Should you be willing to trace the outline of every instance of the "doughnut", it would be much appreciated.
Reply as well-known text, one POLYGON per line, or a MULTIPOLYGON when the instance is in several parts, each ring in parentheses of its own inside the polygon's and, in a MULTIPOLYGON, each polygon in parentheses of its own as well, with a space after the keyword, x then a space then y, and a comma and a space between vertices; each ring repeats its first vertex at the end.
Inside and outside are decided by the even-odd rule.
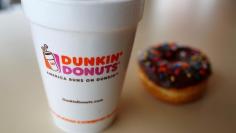
POLYGON ((187 103, 199 99, 205 91, 208 79, 212 73, 211 69, 211 65, 206 55, 197 49, 186 46, 179 45, 175 43, 163 43, 158 45, 153 46, 146 50, 141 53, 138 60, 139 68, 139 76, 143 82, 146 86, 145 88, 153 95, 157 98, 161 100, 169 103, 178 104, 187 103))

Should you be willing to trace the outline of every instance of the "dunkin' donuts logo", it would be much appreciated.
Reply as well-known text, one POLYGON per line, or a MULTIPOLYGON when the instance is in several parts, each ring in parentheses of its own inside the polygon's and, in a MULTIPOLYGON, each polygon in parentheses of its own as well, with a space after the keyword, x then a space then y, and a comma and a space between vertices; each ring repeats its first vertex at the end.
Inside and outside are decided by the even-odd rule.
POLYGON ((59 67, 60 61, 59 63, 58 57, 57 55, 52 53, 53 52, 48 51, 48 47, 45 43, 44 46, 41 47, 41 48, 43 52, 45 64, 47 69, 49 69, 56 72, 59 72, 60 68, 59 67))
POLYGON ((46 69, 50 70, 53 72, 55 72, 67 75, 84 76, 96 76, 113 73, 117 72, 120 62, 120 59, 124 53, 121 51, 113 54, 93 57, 70 56, 68 55, 61 55, 56 53, 49 50, 48 45, 44 44, 45 45, 41 47, 43 53, 46 69))

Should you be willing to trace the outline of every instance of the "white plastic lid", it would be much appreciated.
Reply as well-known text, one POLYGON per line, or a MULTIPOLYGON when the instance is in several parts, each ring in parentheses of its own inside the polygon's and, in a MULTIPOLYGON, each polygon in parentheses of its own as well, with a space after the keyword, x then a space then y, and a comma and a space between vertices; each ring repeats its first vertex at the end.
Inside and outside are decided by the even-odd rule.
POLYGON ((26 15, 32 23, 34 23, 51 28, 70 31, 94 31, 92 32, 106 31, 121 30, 129 28, 136 26, 142 17, 143 12, 144 0, 22 0, 24 10, 26 15))

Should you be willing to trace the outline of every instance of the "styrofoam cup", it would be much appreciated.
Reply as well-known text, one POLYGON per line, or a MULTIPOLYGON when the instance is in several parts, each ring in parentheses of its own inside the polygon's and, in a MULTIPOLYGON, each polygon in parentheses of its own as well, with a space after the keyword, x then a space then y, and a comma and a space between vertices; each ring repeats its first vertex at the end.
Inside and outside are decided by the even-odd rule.
POLYGON ((31 26, 34 44, 40 70, 52 115, 57 126, 67 132, 99 132, 108 126, 112 121, 117 111, 121 91, 136 32, 137 26, 142 16, 144 0, 22 0, 25 13, 31 22, 31 26))

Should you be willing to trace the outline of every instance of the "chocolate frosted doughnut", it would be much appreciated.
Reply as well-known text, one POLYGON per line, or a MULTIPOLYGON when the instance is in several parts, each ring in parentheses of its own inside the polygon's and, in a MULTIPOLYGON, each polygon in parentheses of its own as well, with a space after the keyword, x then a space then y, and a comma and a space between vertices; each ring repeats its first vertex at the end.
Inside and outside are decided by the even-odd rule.
POLYGON ((179 89, 198 84, 199 83, 207 79, 211 73, 211 67, 209 61, 205 55, 201 52, 199 50, 195 49, 185 46, 180 46, 174 43, 164 43, 164 44, 152 47, 146 51, 144 51, 139 59, 139 63, 140 67, 144 73, 146 73, 149 79, 153 81, 154 83, 167 89, 170 88, 174 88, 179 89))
POLYGON ((165 44, 158 45, 150 48, 143 52, 138 60, 139 64, 139 75, 141 79, 146 86, 146 88, 152 95, 161 100, 169 103, 176 104, 186 103, 191 101, 196 100, 202 96, 203 92, 205 92, 208 79, 211 74, 211 66, 207 57, 203 53, 196 49, 191 48, 186 46, 180 46, 174 43, 163 43, 165 44))

